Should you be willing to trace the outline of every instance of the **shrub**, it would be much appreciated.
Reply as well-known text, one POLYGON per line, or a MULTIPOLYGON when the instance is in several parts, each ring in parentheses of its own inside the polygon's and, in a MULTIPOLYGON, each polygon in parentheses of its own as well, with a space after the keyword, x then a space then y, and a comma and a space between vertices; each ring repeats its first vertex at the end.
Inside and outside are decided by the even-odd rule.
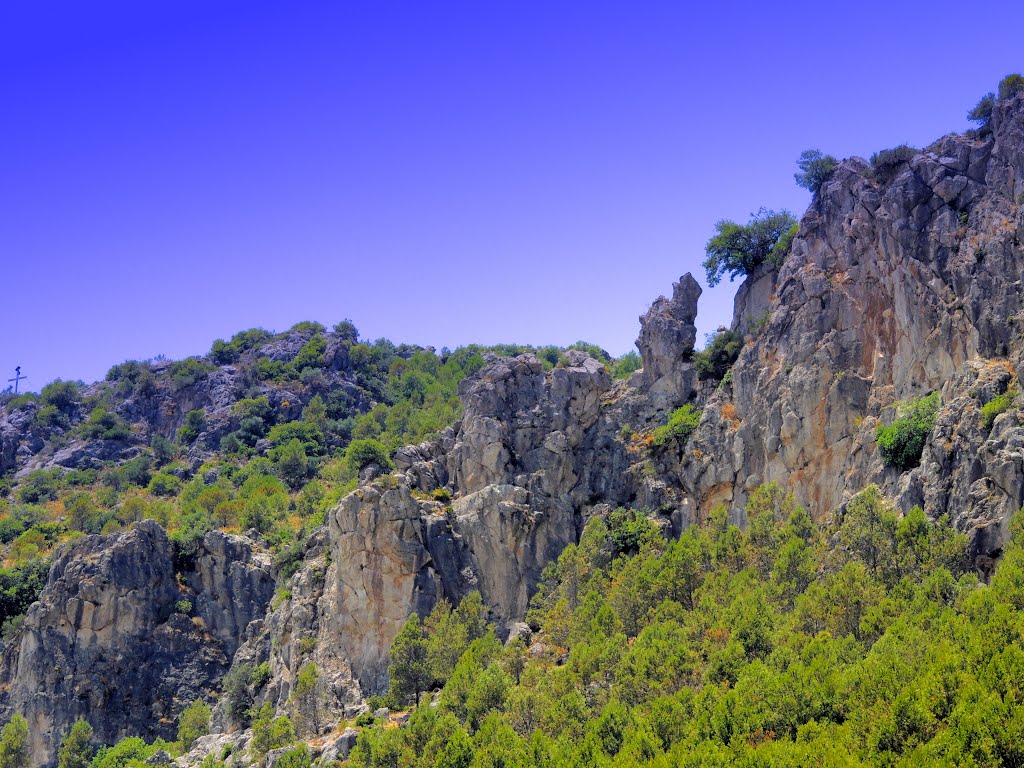
POLYGON ((213 342, 209 356, 212 361, 218 365, 227 365, 237 360, 239 356, 239 350, 231 344, 221 339, 218 339, 213 342))
POLYGON ((694 365, 701 379, 710 380, 722 380, 738 356, 742 348, 742 339, 728 328, 720 327, 715 335, 710 341, 704 350, 694 353, 693 357, 694 365))
POLYGON ((158 472, 152 478, 148 486, 148 491, 152 494, 158 496, 164 496, 168 497, 177 495, 181 487, 181 481, 178 477, 167 472, 158 472))
POLYGON ((655 445, 662 446, 670 441, 674 441, 680 446, 684 446, 697 427, 703 412, 689 403, 673 411, 667 424, 654 430, 653 437, 655 445))
POLYGON ((800 172, 794 175, 798 185, 810 191, 816 195, 824 183, 832 176, 838 164, 836 157, 825 155, 818 150, 805 150, 798 159, 797 164, 800 172))
POLYGON ((189 445, 194 443, 206 426, 206 417, 205 412, 201 409, 195 409, 187 412, 183 423, 178 430, 176 436, 180 445, 189 445))
POLYGON ((62 471, 58 468, 35 470, 25 477, 18 489, 18 497, 22 502, 32 504, 40 502, 56 500, 62 485, 62 471))
POLYGON ((1012 389, 1008 389, 1007 391, 995 397, 991 400, 983 405, 981 411, 983 428, 990 431, 997 416, 1008 410, 1012 405, 1016 392, 1012 389))
POLYGON ((94 439, 111 440, 126 440, 130 434, 130 429, 127 423, 115 413, 102 406, 97 406, 91 412, 88 420, 83 427, 83 434, 87 437, 94 439))
POLYGON ((705 268, 709 285, 717 285, 725 274, 729 273, 730 281, 737 276, 746 276, 768 260, 780 239, 797 221, 789 211, 773 211, 762 208, 754 214, 746 225, 741 225, 729 220, 719 221, 716 225, 716 235, 709 240, 705 248, 706 258, 703 264, 705 268))
POLYGON ((70 413, 78 402, 79 388, 78 383, 58 379, 43 387, 40 394, 41 403, 45 406, 49 405, 64 413, 70 413))
POLYGON ((285 716, 275 718, 273 706, 268 700, 259 710, 253 723, 250 747, 257 757, 262 757, 270 750, 287 746, 295 741, 295 734, 293 726, 289 718, 285 716))
POLYGON ((175 607, 177 612, 182 614, 189 615, 193 608, 192 602, 186 599, 183 599, 176 602, 175 607))
POLYGON ((876 431, 876 442, 886 465, 905 471, 918 465, 928 436, 933 426, 939 405, 939 394, 937 392, 902 405, 897 409, 898 417, 890 426, 879 426, 876 431))
POLYGON ((1000 101, 1007 100, 1019 93, 1024 91, 1024 78, 1019 74, 1014 73, 1006 76, 1000 82, 998 88, 998 98, 1000 101))
POLYGON ((904 144, 891 149, 879 151, 873 154, 870 161, 875 178, 882 183, 887 183, 893 180, 900 172, 913 158, 917 153, 916 149, 904 144))
POLYGON ((292 362, 292 365, 295 371, 301 371, 306 368, 321 368, 325 367, 326 363, 325 353, 326 349, 326 342, 323 336, 318 333, 303 345, 292 362))
POLYGON ((159 464, 163 464, 171 460, 175 454, 175 449, 171 441, 159 433, 155 433, 152 438, 150 444, 154 456, 159 464))
POLYGON ((191 357, 171 364, 169 371, 175 389, 184 389, 206 378, 214 368, 210 363, 198 357, 191 357))
POLYGON ((177 737, 184 751, 188 751, 196 740, 210 732, 211 708, 201 700, 196 700, 183 710, 179 716, 178 722, 177 737))
POLYGON ((642 367, 642 361, 639 354, 635 351, 630 351, 614 361, 611 367, 612 380, 616 380, 628 377, 633 373, 642 367))
POLYGON ((382 444, 373 438, 365 438, 352 441, 346 451, 345 459, 350 471, 357 473, 371 464, 376 464, 386 470, 394 468, 388 452, 382 444))
POLYGON ((358 343, 358 330, 351 320, 346 319, 334 325, 333 329, 334 333, 343 341, 349 344, 354 344, 358 343))
POLYGON ((995 105, 995 94, 989 93, 982 97, 972 110, 968 112, 967 119, 979 124, 978 130, 978 134, 983 137, 991 133, 991 120, 995 105))

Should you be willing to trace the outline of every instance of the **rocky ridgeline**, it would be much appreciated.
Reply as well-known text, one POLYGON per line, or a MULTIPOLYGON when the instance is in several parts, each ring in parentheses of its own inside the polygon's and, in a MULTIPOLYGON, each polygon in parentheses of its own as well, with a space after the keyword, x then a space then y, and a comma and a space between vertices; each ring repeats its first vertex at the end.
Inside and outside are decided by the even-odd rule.
MULTIPOLYGON (((301 665, 313 660, 320 670, 322 711, 303 735, 312 739, 365 708, 364 698, 385 686, 388 646, 410 612, 426 613, 442 596, 454 602, 477 590, 503 632, 522 619, 543 568, 580 534, 588 519, 621 505, 645 509, 676 534, 720 503, 741 523, 746 497, 759 484, 778 480, 818 518, 825 518, 866 485, 875 482, 904 510, 917 503, 971 535, 980 569, 999 554, 1009 516, 1024 504, 1024 425, 1012 408, 984 427, 979 408, 1021 375, 1021 276, 1024 272, 1024 96, 999 104, 988 141, 949 135, 915 157, 893 179, 881 184, 862 160, 845 160, 808 209, 783 268, 756 272, 738 291, 733 325, 746 342, 725 383, 701 382, 692 362, 699 285, 688 274, 640 320, 643 370, 613 384, 601 363, 571 351, 564 365, 547 372, 535 357, 493 358, 461 386, 463 420, 430 442, 401 449, 390 475, 372 466, 307 543, 303 564, 271 605, 273 583, 257 542, 211 533, 184 584, 176 582, 166 538, 153 523, 141 523, 128 533, 82 539, 60 553, 45 592, 2 657, 3 706, 29 716, 39 763, 52 762, 54 745, 76 717, 86 716, 106 742, 128 734, 169 736, 175 703, 215 694, 227 667, 267 663, 271 677, 255 698, 287 713, 301 665), (905 472, 884 466, 874 441, 876 427, 891 417, 897 401, 938 390, 942 404, 919 467, 905 472), (703 409, 699 426, 686 445, 655 449, 643 438, 687 402, 703 409), (183 597, 193 604, 190 617, 175 611, 183 597)), ((246 740, 221 702, 214 717, 217 731, 181 762, 194 765, 208 751, 246 740)))
POLYGON ((276 363, 288 363, 316 333, 300 328, 270 338, 239 355, 232 363, 219 365, 207 358, 193 358, 197 368, 179 370, 180 363, 161 361, 143 363, 137 371, 117 373, 111 380, 94 383, 81 390, 81 403, 72 408, 64 425, 47 425, 36 418, 41 404, 29 402, 19 409, 0 409, 0 475, 14 470, 17 479, 40 469, 99 469, 110 462, 123 462, 143 454, 156 434, 173 441, 188 412, 199 409, 205 414, 202 430, 189 449, 187 459, 193 470, 218 452, 221 438, 239 427, 240 416, 232 407, 243 397, 265 397, 282 422, 299 418, 304 407, 316 392, 343 392, 352 415, 369 409, 373 398, 353 372, 346 342, 338 333, 325 332, 324 366, 320 369, 315 387, 304 386, 297 381, 284 382, 254 379, 251 368, 260 358, 276 363), (87 403, 112 402, 111 411, 133 427, 124 439, 88 439, 77 428, 91 415, 87 403))

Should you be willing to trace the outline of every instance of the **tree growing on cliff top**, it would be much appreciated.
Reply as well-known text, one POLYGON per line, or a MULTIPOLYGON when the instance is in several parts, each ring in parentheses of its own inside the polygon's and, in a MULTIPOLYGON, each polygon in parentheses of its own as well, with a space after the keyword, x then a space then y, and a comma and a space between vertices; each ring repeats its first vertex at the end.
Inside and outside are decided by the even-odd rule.
POLYGON ((793 174, 798 185, 816 194, 824 183, 832 176, 838 163, 835 157, 828 155, 824 155, 820 150, 804 150, 797 162, 800 173, 793 174))
POLYGON ((775 251, 775 247, 786 234, 797 222, 794 216, 788 211, 774 211, 762 208, 751 216, 750 220, 745 226, 727 219, 716 223, 716 235, 709 240, 706 246, 706 258, 703 264, 705 268, 709 285, 716 286, 727 272, 731 280, 738 276, 746 276, 766 262, 779 262, 785 254, 775 251))

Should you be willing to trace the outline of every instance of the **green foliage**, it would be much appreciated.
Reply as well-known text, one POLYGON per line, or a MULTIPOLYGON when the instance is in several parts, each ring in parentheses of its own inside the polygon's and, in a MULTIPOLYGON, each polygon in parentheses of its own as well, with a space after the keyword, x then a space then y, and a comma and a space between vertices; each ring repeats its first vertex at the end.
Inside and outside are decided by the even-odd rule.
POLYGON ((418 704, 420 694, 426 690, 431 681, 431 672, 428 659, 429 647, 418 615, 413 614, 406 622, 392 643, 388 670, 390 682, 390 696, 395 702, 404 703, 411 698, 418 704))
POLYGON ((51 406, 63 413, 70 414, 78 404, 79 396, 79 386, 76 382, 64 381, 58 379, 42 387, 40 395, 40 401, 43 406, 51 406))
POLYGON ((250 743, 250 749, 256 757, 261 758, 269 751, 291 745, 296 739, 294 729, 290 719, 285 716, 275 717, 272 703, 268 701, 263 704, 252 723, 252 735, 250 743))
POLYGON ((307 342, 302 347, 292 362, 293 367, 297 371, 301 371, 306 368, 323 368, 326 364, 325 354, 326 348, 326 341, 322 335, 316 334, 307 342))
POLYGON ((1015 73, 1008 75, 1001 80, 998 86, 998 97, 999 101, 1007 100, 1012 98, 1019 93, 1024 92, 1024 76, 1015 73))
POLYGON ((177 390, 185 389, 206 378, 214 369, 213 365, 199 357, 191 357, 170 364, 169 373, 173 387, 177 390))
POLYGON ((31 764, 29 756, 30 744, 30 735, 27 722, 23 716, 16 713, 0 732, 0 768, 29 768, 31 764))
POLYGON ((883 150, 872 155, 870 161, 875 179, 884 184, 893 180, 919 151, 905 144, 891 149, 883 150))
POLYGON ((900 405, 896 408, 898 416, 890 426, 879 426, 876 431, 876 441, 886 466, 896 467, 902 471, 915 467, 919 462, 928 436, 933 426, 940 402, 938 392, 900 405))
POLYGON ((1011 408, 1017 393, 1015 386, 1011 388, 995 397, 983 405, 981 411, 983 428, 990 431, 997 416, 1005 412, 1011 408))
POLYGON ((967 119, 979 124, 978 133, 983 137, 991 133, 991 119, 995 107, 996 99, 994 93, 988 93, 980 99, 978 103, 967 113, 967 119))
POLYGON ((62 740, 57 757, 57 768, 90 768, 94 751, 91 742, 93 735, 93 729, 89 723, 83 719, 78 719, 62 740))
POLYGON ((25 477, 18 488, 18 497, 22 502, 30 504, 55 500, 63 486, 63 472, 58 468, 35 470, 25 477))
MULTIPOLYGON (((255 674, 252 666, 248 664, 241 664, 234 667, 224 676, 222 684, 223 699, 225 704, 225 712, 230 722, 244 727, 248 724, 249 712, 253 702, 253 689, 258 690, 260 686, 255 685, 255 674)), ((269 664, 266 671, 269 680, 269 664)))
POLYGON ((83 434, 87 437, 94 439, 111 440, 126 440, 130 435, 130 429, 127 423, 115 413, 102 406, 98 406, 91 411, 88 421, 83 426, 83 434))
POLYGON ((198 738, 206 735, 210 732, 211 708, 201 700, 197 699, 181 712, 178 719, 177 738, 183 751, 187 752, 198 738))
POLYGON ((669 418, 668 423, 664 426, 656 428, 653 433, 653 440, 655 445, 662 446, 672 442, 681 447, 685 446, 689 438, 699 424, 702 412, 689 403, 673 411, 669 418))
POLYGON ((187 412, 182 425, 177 431, 176 437, 179 444, 186 446, 194 443, 206 426, 206 417, 204 409, 195 409, 187 412))
POLYGON ((614 361, 611 367, 612 380, 619 380, 627 377, 642 367, 642 361, 639 354, 635 351, 630 351, 614 361))
POLYGON ((817 149, 803 151, 797 162, 799 172, 795 174, 795 179, 798 185, 811 191, 815 196, 822 186, 833 174, 838 164, 836 157, 824 154, 817 149))
POLYGON ((308 746, 303 743, 279 756, 274 763, 274 768, 310 768, 312 765, 312 758, 308 746))
POLYGON ((292 693, 295 705, 295 713, 298 721, 307 732, 317 735, 321 727, 320 712, 320 679, 318 666, 310 661, 301 664, 292 693))
MULTIPOLYGON (((419 705, 401 729, 364 728, 349 759, 352 766, 611 766, 996 765, 1014 765, 1023 704, 1020 697, 1024 556, 1018 529, 989 587, 966 574, 966 539, 942 520, 931 523, 918 508, 901 517, 874 488, 865 489, 831 530, 821 532, 788 493, 774 483, 754 491, 747 506, 745 529, 731 524, 723 509, 671 541, 655 535, 621 551, 614 542, 622 521, 596 517, 547 571, 530 611, 539 642, 528 655, 520 642, 504 648, 488 633, 466 645, 435 702, 419 705)), ((442 626, 453 613, 445 603, 423 625, 442 626)), ((637 522, 641 516, 622 512, 622 520, 637 522)))
POLYGON ((738 276, 747 276, 763 264, 770 261, 775 247, 783 236, 798 222, 789 211, 773 211, 763 208, 753 214, 745 226, 728 220, 719 221, 716 225, 716 234, 707 243, 704 265, 709 285, 716 286, 727 272, 731 280, 738 276))
POLYGON ((182 484, 181 479, 174 475, 163 471, 153 475, 148 486, 149 492, 154 495, 167 497, 177 495, 181 488, 182 484))
POLYGON ((720 327, 714 336, 703 350, 694 352, 693 356, 694 366, 700 378, 708 380, 722 380, 725 376, 737 358, 743 346, 743 340, 739 335, 724 327, 720 327))
POLYGON ((392 469, 393 465, 387 450, 379 441, 370 438, 352 440, 346 452, 345 459, 348 466, 352 472, 357 473, 370 464, 376 464, 386 470, 392 469))

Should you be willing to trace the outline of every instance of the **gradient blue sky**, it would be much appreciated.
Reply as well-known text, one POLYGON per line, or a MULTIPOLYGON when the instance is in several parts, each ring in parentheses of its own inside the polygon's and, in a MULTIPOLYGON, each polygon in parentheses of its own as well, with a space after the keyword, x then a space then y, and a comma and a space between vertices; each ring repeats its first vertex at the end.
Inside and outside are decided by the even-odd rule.
MULTIPOLYGON (((686 270, 699 274, 704 245, 718 218, 744 219, 760 205, 802 212, 810 197, 793 183, 794 160, 804 148, 817 147, 839 156, 863 155, 904 142, 923 145, 946 132, 968 128, 964 113, 1007 72, 1023 70, 1024 4, 1007 2, 709 3, 388 3, 9 0, 0 6, 0 279, 3 289, 0 373, 21 364, 34 389, 56 376, 94 380, 122 359, 205 353, 214 339, 254 325, 281 330, 300 320, 353 319, 365 337, 453 347, 468 342, 570 343, 584 337, 619 355, 633 348, 640 314, 686 270)), ((704 292, 698 321, 702 334, 729 320, 734 283, 704 292)))

